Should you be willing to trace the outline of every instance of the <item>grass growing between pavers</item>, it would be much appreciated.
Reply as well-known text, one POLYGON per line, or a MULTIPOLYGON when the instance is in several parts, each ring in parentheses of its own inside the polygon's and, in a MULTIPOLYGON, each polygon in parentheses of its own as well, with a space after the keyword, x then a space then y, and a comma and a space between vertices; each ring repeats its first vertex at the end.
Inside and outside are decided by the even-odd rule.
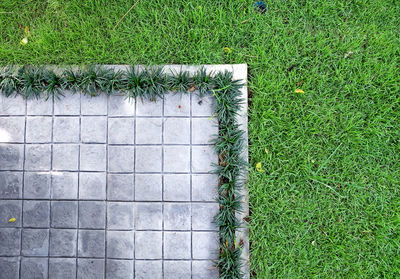
POLYGON ((399 206, 400 162, 399 133, 400 36, 398 31, 400 24, 400 7, 396 1, 269 1, 265 14, 255 13, 252 6, 255 1, 236 1, 222 2, 209 0, 191 1, 142 1, 129 13, 114 31, 114 26, 133 3, 129 1, 17 1, 5 0, 0 3, 0 64, 89 64, 236 63, 249 63, 249 82, 251 97, 249 131, 251 164, 262 163, 263 172, 251 171, 249 184, 251 212, 251 260, 253 275, 258 278, 391 278, 399 276, 399 206), (27 45, 19 44, 25 35, 18 25, 31 27, 27 45), (304 94, 293 92, 297 88, 304 89, 304 94), (224 53, 223 47, 230 47, 231 53, 224 53))

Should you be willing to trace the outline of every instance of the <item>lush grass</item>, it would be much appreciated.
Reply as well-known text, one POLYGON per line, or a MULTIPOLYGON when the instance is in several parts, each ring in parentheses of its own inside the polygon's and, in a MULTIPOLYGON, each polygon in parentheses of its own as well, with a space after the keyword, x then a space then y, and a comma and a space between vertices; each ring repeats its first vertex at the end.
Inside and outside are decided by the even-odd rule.
POLYGON ((251 171, 249 185, 251 207, 252 272, 259 278, 392 278, 400 276, 400 121, 400 5, 398 1, 267 1, 268 11, 264 15, 255 13, 252 7, 253 1, 186 0, 141 1, 113 32, 113 27, 132 4, 132 1, 25 1, 3 0, 0 4, 0 64, 25 63, 47 64, 108 63, 119 64, 202 63, 248 63, 250 68, 251 107, 249 125, 251 165, 262 162, 265 172, 251 171), (19 43, 24 36, 17 23, 32 28, 28 44, 24 46, 19 43), (226 55, 223 51, 224 46, 231 48, 233 53, 226 55), (304 89, 304 94, 293 93, 296 87, 304 89), (354 53, 345 58, 349 51, 354 53))

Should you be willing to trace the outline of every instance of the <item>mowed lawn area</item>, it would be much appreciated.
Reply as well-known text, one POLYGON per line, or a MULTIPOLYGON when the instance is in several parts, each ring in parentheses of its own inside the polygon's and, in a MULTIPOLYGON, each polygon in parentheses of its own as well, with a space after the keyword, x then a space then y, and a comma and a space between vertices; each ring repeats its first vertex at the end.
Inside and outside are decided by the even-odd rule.
POLYGON ((253 10, 254 1, 237 0, 227 1, 205 0, 141 0, 114 30, 117 23, 134 2, 125 0, 112 1, 104 0, 83 1, 39 0, 22 1, 2 0, 0 4, 0 64, 186 64, 248 63, 249 67, 249 83, 250 105, 249 118, 250 170, 248 186, 250 193, 251 267, 253 278, 400 278, 400 3, 396 1, 280 0, 266 1, 267 8, 264 14, 253 10), (29 26, 30 34, 26 46, 21 44, 25 26, 29 26), (257 171, 255 167, 261 161, 262 171, 257 171), (294 93, 295 89, 302 89, 305 93, 294 93))

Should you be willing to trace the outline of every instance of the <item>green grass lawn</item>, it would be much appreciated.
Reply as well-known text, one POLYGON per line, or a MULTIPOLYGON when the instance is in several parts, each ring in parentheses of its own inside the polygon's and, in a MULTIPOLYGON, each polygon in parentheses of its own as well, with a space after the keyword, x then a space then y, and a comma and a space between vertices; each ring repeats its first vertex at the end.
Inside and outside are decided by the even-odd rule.
POLYGON ((0 5, 0 64, 158 64, 247 63, 249 67, 250 108, 249 119, 251 171, 248 184, 252 211, 250 226, 252 275, 257 278, 400 278, 400 2, 393 0, 370 1, 306 0, 267 1, 268 10, 265 14, 255 13, 252 6, 255 1, 177 0, 141 0, 114 31, 114 25, 132 5, 134 1, 81 1, 33 0, 27 1, 1 0, 0 5), (29 26, 31 34, 26 45, 19 44, 25 33, 19 26, 29 26), (262 162, 263 172, 257 172, 254 165, 262 162), (225 55, 223 47, 229 47, 233 52, 225 55), (304 94, 293 92, 297 88, 304 89, 304 94))

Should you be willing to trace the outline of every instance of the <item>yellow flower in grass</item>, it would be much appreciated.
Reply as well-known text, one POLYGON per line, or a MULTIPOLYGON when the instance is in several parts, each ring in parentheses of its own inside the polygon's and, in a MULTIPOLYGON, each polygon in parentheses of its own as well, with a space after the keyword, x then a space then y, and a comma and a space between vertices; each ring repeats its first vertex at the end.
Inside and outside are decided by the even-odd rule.
POLYGON ((304 92, 305 91, 301 89, 297 89, 293 92, 298 93, 299 93, 303 94, 304 92))
POLYGON ((264 170, 262 168, 262 163, 260 162, 259 161, 256 165, 256 170, 259 172, 264 172, 264 170))
POLYGON ((232 53, 232 50, 228 47, 224 47, 224 49, 223 49, 226 54, 228 54, 232 53))

